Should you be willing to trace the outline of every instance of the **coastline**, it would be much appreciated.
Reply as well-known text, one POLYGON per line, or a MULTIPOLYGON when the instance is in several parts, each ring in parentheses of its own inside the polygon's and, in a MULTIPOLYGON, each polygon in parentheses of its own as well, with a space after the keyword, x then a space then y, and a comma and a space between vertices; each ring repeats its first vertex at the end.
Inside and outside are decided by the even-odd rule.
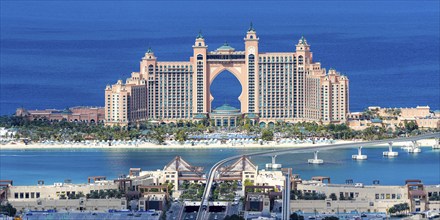
MULTIPOLYGON (((298 144, 291 143, 276 143, 275 141, 263 144, 263 145, 256 143, 230 144, 198 144, 196 145, 165 142, 165 145, 160 145, 152 143, 143 143, 134 145, 130 144, 119 144, 110 146, 100 143, 101 144, 71 143, 65 144, 59 143, 55 144, 33 143, 26 145, 23 143, 17 143, 11 142, 4 144, 0 144, 0 151, 5 150, 22 150, 31 149, 35 150, 40 149, 221 149, 227 148, 236 149, 241 149, 246 148, 251 149, 262 148, 286 148, 293 147, 304 148, 314 146, 320 146, 336 144, 351 143, 356 143, 360 141, 335 140, 334 143, 296 143, 298 144)), ((434 145, 435 141, 434 139, 427 139, 418 141, 420 146, 430 146, 434 145)), ((399 142, 394 144, 395 147, 411 144, 409 142, 399 142)), ((384 147, 389 146, 386 144, 374 145, 377 147, 384 147)))

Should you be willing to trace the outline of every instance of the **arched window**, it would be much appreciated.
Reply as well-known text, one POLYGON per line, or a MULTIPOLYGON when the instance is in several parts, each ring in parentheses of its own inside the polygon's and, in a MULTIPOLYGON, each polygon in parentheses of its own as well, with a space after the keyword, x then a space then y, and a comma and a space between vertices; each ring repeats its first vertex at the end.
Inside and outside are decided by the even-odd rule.
POLYGON ((199 54, 198 56, 197 54, 197 60, 203 60, 203 55, 199 54))
POLYGON ((252 36, 251 34, 250 39, 253 39, 253 35, 252 36))
POLYGON ((149 74, 153 74, 154 67, 151 63, 148 68, 148 72, 149 74))
POLYGON ((303 64, 304 61, 303 56, 299 56, 298 59, 298 64, 303 64))
POLYGON ((198 46, 202 46, 202 45, 199 41, 198 46))

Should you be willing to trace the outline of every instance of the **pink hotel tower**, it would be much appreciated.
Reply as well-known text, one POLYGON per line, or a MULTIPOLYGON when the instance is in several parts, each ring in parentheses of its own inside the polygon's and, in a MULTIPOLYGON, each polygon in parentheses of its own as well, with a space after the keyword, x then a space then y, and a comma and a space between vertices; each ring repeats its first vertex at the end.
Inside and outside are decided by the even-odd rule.
POLYGON ((313 62, 310 46, 303 36, 299 41, 294 52, 259 52, 259 39, 255 30, 251 25, 244 39, 245 51, 237 51, 226 43, 214 51, 208 51, 208 47, 203 36, 199 33, 193 46, 193 56, 187 61, 159 61, 150 48, 141 60, 139 72, 133 72, 125 82, 118 80, 116 84, 105 86, 105 121, 107 125, 118 125, 122 126, 143 121, 153 121, 163 123, 175 123, 181 120, 196 120, 213 119, 219 121, 218 126, 235 126, 237 118, 247 118, 261 126, 271 125, 278 121, 292 122, 307 121, 313 121, 327 123, 339 123, 345 121, 349 108, 349 81, 347 77, 332 69, 326 71, 319 62, 313 62), (229 71, 238 79, 242 87, 242 91, 239 99, 242 108, 238 109, 226 105, 212 110, 211 103, 213 99, 210 92, 210 85, 217 76, 224 71, 229 71))

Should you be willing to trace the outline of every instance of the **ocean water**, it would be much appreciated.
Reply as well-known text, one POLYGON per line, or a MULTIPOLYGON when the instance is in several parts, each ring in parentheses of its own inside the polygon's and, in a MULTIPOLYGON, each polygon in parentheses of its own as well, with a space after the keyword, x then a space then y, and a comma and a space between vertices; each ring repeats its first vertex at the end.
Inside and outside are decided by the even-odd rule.
MULTIPOLYGON (((178 155, 194 166, 202 166, 207 173, 214 163, 232 155, 243 154, 260 151, 264 149, 237 149, 225 148, 223 149, 135 149, 131 150, 77 149, 42 150, 28 150, 24 151, 10 150, 0 151, 0 179, 13 179, 15 185, 34 185, 39 180, 45 180, 46 184, 51 184, 55 182, 62 182, 66 179, 70 179, 75 183, 85 183, 88 176, 103 175, 113 179, 123 174, 127 174, 130 168, 141 168, 145 170, 152 170, 163 169, 165 165, 178 155)), ((393 151, 399 151, 399 156, 395 158, 384 158, 381 152, 389 150, 385 147, 365 147, 362 153, 368 155, 368 161, 353 161, 350 156, 357 153, 357 149, 353 148, 347 149, 320 151, 318 157, 324 160, 324 165, 311 165, 307 163, 307 159, 313 158, 313 152, 279 155, 276 163, 282 163, 283 167, 293 167, 293 173, 298 174, 304 179, 309 179, 313 176, 330 176, 333 183, 345 183, 345 180, 350 179, 357 183, 372 184, 372 180, 379 180, 382 185, 403 185, 406 179, 420 179, 426 184, 440 184, 440 150, 433 150, 429 147, 422 147, 422 153, 416 154, 410 154, 395 147, 393 151)), ((252 157, 251 160, 262 169, 272 160, 269 156, 264 157, 252 157)))
MULTIPOLYGON (((107 84, 115 83, 117 79, 128 77, 132 71, 139 71, 139 60, 150 45, 160 61, 188 60, 192 53, 192 45, 198 32, 202 30, 210 50, 214 50, 226 41, 240 51, 244 46, 243 38, 251 20, 260 39, 260 51, 293 51, 300 37, 305 36, 311 46, 315 61, 320 61, 325 68, 333 67, 350 78, 350 111, 359 111, 368 106, 407 107, 419 105, 428 105, 433 109, 440 109, 440 104, 439 5, 439 1, 308 1, 303 3, 283 1, 228 1, 224 2, 208 1, 172 2, 108 1, 0 1, 0 74, 0 115, 13 113, 18 106, 30 109, 57 108, 80 105, 104 106, 104 89, 107 84)), ((227 102, 238 107, 237 97, 240 93, 240 86, 224 73, 214 81, 214 107, 227 102)))

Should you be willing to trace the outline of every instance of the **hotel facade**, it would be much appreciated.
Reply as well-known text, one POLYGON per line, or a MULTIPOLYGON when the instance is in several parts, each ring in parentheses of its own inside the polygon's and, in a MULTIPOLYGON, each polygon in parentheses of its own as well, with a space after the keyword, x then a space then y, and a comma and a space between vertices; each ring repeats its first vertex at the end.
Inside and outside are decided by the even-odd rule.
MULTIPOLYGON (((125 82, 119 79, 115 85, 107 85, 105 92, 105 119, 107 125, 119 125, 124 126, 128 124, 151 120, 167 123, 175 123, 180 120, 191 120, 214 119, 211 114, 214 110, 211 105, 214 98, 210 91, 210 85, 221 72, 228 71, 236 77, 242 86, 242 92, 238 98, 241 104, 239 111, 243 117, 259 123, 263 126, 280 121, 290 122, 309 121, 328 123, 337 123, 344 122, 349 109, 349 81, 347 77, 342 75, 333 69, 327 70, 321 67, 321 63, 313 61, 313 55, 305 38, 301 38, 296 46, 295 51, 287 52, 265 52, 259 51, 259 39, 255 30, 251 25, 244 38, 245 51, 237 51, 227 43, 213 51, 209 51, 204 38, 200 33, 196 38, 193 47, 193 55, 188 61, 170 62, 159 61, 150 47, 140 62, 140 72, 133 72, 125 82)), ((236 125, 235 121, 222 122, 223 118, 216 118, 222 125, 236 125)), ((234 116, 227 120, 237 120, 234 116)))

